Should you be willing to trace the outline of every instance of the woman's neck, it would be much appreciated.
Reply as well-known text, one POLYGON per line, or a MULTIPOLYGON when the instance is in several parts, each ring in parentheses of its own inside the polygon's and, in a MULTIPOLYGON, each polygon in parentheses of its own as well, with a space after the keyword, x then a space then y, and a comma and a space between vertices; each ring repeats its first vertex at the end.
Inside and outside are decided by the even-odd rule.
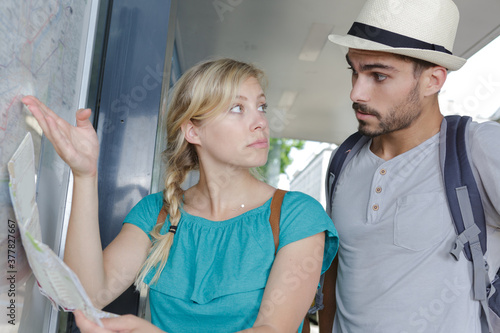
POLYGON ((200 169, 200 179, 198 183, 186 191, 185 198, 184 208, 189 214, 198 216, 213 220, 225 220, 240 215, 245 212, 260 206, 268 200, 274 192, 274 188, 259 180, 252 176, 248 169, 224 173, 217 172, 208 174, 200 169))

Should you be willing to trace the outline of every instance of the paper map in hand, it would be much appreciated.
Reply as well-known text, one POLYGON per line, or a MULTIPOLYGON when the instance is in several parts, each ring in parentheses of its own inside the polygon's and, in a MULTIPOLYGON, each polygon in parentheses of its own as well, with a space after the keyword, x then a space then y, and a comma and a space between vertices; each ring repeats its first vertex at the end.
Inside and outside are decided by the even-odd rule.
POLYGON ((53 305, 67 311, 81 310, 87 318, 102 326, 100 318, 112 317, 116 315, 102 311, 94 307, 76 275, 47 245, 42 243, 38 210, 36 202, 34 154, 33 141, 29 132, 8 163, 10 181, 9 186, 11 199, 15 212, 18 227, 29 264, 38 282, 41 293, 50 299, 53 305))

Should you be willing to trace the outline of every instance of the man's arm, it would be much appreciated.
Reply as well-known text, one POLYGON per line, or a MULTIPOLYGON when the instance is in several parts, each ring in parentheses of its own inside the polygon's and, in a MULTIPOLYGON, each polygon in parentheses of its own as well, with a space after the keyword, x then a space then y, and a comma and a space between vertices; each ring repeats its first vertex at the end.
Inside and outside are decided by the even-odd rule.
POLYGON ((336 284, 338 264, 338 253, 330 267, 325 273, 323 285, 323 290, 324 300, 323 298, 324 309, 318 312, 319 316, 319 329, 320 333, 331 333, 336 310, 336 284))

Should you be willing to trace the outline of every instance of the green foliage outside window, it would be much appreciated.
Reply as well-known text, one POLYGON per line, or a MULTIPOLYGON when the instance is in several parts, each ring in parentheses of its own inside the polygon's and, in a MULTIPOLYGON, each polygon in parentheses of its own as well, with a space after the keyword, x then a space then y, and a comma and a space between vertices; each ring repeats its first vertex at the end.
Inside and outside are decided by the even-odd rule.
POLYGON ((301 149, 304 147, 305 140, 288 139, 276 138, 270 138, 270 145, 268 162, 263 166, 258 169, 258 173, 268 180, 270 184, 275 186, 277 181, 275 178, 279 177, 279 174, 284 174, 286 169, 294 160, 289 156, 292 148, 301 149), (279 172, 276 164, 279 162, 279 172))

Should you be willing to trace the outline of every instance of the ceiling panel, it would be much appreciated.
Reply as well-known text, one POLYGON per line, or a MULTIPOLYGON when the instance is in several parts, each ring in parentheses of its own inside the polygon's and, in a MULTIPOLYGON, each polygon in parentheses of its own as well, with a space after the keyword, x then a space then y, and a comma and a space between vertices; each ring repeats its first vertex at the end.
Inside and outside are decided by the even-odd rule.
MULTIPOLYGON (((365 1, 352 0, 179 0, 177 6, 177 40, 182 66, 184 70, 204 59, 218 57, 230 57, 256 64, 266 72, 269 82, 266 94, 270 109, 269 116, 272 136, 338 143, 357 128, 349 97, 350 78, 343 52, 335 45, 326 41, 316 61, 303 61, 298 58, 311 28, 318 25, 332 25, 332 33, 345 34, 365 1), (288 109, 280 107, 279 103, 283 93, 288 91, 297 93, 293 105, 288 109)), ((456 55, 468 57, 500 34, 500 22, 498 18, 500 11, 500 0, 455 0, 461 14, 461 19, 454 50, 456 55)))

